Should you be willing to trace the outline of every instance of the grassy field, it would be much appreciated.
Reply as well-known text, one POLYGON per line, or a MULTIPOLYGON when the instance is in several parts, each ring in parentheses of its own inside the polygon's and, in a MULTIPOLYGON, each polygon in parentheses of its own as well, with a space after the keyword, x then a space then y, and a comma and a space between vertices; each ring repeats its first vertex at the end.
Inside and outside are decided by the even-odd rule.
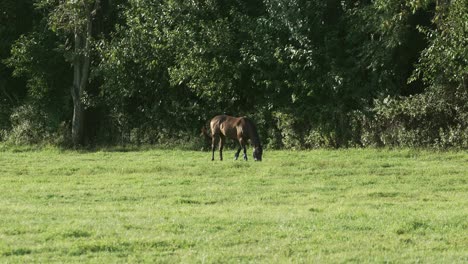
POLYGON ((286 151, 265 151, 264 162, 231 161, 234 151, 225 151, 225 161, 210 162, 211 153, 168 150, 74 152, 55 149, 23 150, 3 148, 0 152, 0 263, 18 263, 83 262, 104 263, 127 262, 166 262, 203 263, 236 262, 274 263, 295 262, 304 263, 381 262, 468 263, 468 154, 464 152, 439 152, 408 150, 323 150, 298 152, 286 151))

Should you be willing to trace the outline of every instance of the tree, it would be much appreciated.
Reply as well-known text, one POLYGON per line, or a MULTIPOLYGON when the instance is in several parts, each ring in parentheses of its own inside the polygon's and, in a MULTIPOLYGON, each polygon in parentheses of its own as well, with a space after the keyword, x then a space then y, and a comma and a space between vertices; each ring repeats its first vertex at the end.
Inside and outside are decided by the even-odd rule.
MULTIPOLYGON (((36 112, 46 134, 53 135, 59 124, 71 122, 72 141, 75 146, 85 143, 145 142, 152 143, 192 137, 207 118, 217 114, 250 115, 256 119, 261 132, 277 147, 346 146, 359 143, 365 128, 377 135, 385 129, 386 124, 401 124, 399 132, 411 142, 424 138, 421 145, 436 143, 439 134, 446 133, 448 140, 466 131, 467 109, 467 6, 464 0, 442 1, 431 0, 319 1, 297 0, 211 0, 195 1, 165 0, 159 1, 123 0, 36 0, 32 2, 5 0, 0 5, 8 11, 8 16, 1 17, 2 25, 18 21, 19 15, 11 15, 14 10, 35 14, 34 22, 27 27, 0 27, 0 34, 9 36, 0 40, 0 58, 11 56, 0 64, 0 103, 8 102, 0 107, 0 126, 16 126, 8 122, 13 116, 17 127, 29 123, 30 113, 36 112), (11 74, 24 80, 25 84, 12 82, 11 74), (408 120, 423 120, 409 125, 408 120), (365 127, 365 119, 374 125, 365 127), (2 66, 10 65, 13 71, 2 66)), ((465 139, 461 136, 452 145, 465 139)))
POLYGON ((51 4, 55 6, 51 13, 49 22, 52 30, 58 34, 62 34, 67 40, 68 43, 71 38, 73 47, 66 46, 67 57, 71 62, 73 66, 73 83, 71 87, 71 93, 73 101, 72 136, 73 145, 76 146, 83 144, 84 120, 84 113, 83 96, 86 90, 89 80, 91 56, 91 48, 93 24, 93 19, 100 6, 100 0, 63 0, 53 3, 49 1, 42 1, 39 5, 47 6, 51 4))
POLYGON ((23 79, 13 77, 11 68, 7 67, 6 59, 11 56, 10 50, 12 45, 20 35, 25 33, 32 28, 33 22, 36 17, 33 13, 33 8, 29 1, 21 0, 4 0, 0 2, 0 130, 9 128, 9 117, 13 108, 18 106, 20 104, 26 93, 25 80, 23 79))

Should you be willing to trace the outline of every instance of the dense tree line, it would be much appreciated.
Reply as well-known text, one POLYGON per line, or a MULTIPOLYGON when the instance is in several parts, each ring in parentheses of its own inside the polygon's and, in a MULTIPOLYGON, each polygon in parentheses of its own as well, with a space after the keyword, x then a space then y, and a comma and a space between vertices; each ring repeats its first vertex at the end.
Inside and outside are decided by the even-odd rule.
POLYGON ((203 144, 198 131, 215 114, 247 115, 256 121, 265 145, 271 148, 295 148, 365 146, 407 146, 468 147, 468 2, 464 0, 336 0, 318 1, 296 0, 213 0, 193 1, 171 0, 34 0, 1 0, 0 8, 0 140, 22 144, 45 142, 68 145, 105 144, 164 144, 172 142, 198 147, 203 144))

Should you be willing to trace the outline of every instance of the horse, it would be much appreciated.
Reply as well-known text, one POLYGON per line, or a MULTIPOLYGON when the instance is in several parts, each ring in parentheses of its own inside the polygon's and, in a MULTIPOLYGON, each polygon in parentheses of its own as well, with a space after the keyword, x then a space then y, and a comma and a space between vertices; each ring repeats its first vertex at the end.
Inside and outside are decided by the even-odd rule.
POLYGON ((254 148, 253 153, 253 157, 255 161, 261 161, 263 151, 262 147, 255 124, 247 117, 234 117, 226 115, 219 115, 212 118, 210 121, 211 137, 207 132, 205 127, 202 128, 202 134, 212 139, 212 161, 214 161, 215 146, 216 140, 219 140, 220 161, 223 161, 222 149, 227 138, 239 141, 240 146, 235 154, 235 160, 237 160, 242 149, 244 153, 243 158, 247 161, 246 145, 249 138, 254 148))

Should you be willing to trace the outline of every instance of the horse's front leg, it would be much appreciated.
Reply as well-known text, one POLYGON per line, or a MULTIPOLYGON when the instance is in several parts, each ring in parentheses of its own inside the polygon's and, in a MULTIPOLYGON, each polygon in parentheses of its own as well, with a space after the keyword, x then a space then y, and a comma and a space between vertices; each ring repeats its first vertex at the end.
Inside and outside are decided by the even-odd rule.
POLYGON ((247 157, 245 140, 243 140, 242 137, 239 141, 240 145, 240 147, 237 152, 236 155, 236 161, 238 157, 241 150, 242 149, 244 150, 244 154, 243 159, 247 161, 247 157))
POLYGON ((246 145, 244 144, 243 148, 244 156, 243 157, 246 162, 248 160, 247 156, 246 145))

